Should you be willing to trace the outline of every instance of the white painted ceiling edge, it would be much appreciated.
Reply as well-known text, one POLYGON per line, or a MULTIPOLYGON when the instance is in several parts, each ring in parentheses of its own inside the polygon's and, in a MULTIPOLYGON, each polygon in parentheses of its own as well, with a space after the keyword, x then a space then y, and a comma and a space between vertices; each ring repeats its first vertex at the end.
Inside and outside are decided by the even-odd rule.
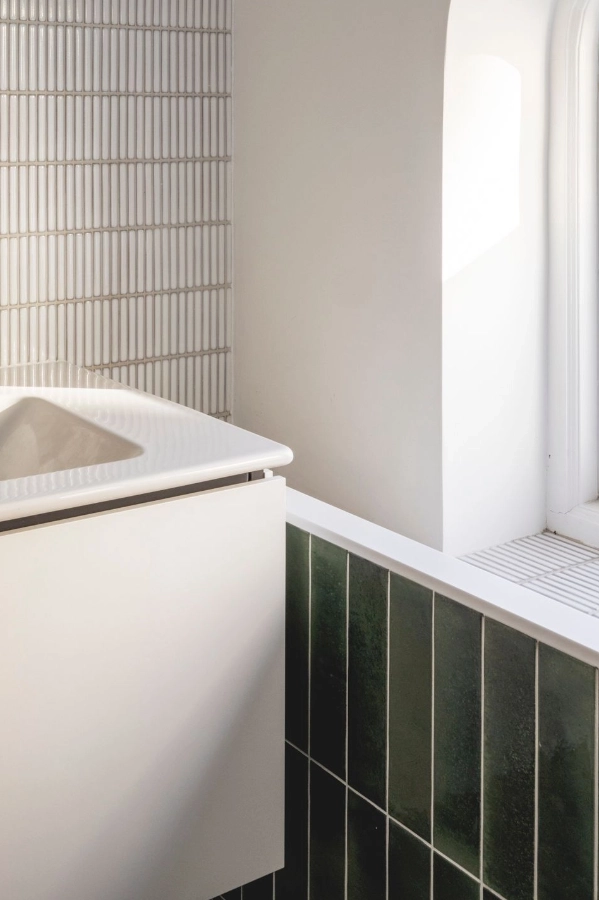
MULTIPOLYGON (((573 445, 578 453, 583 430, 587 451, 596 461, 596 378, 590 377, 585 390, 578 379, 579 355, 587 348, 586 367, 596 364, 596 252, 597 13, 599 0, 453 0, 449 18, 445 78, 444 162, 443 407, 443 549, 458 556, 543 530, 547 522, 547 461, 554 453, 549 485, 550 497, 558 492, 573 445), (566 329, 566 317, 578 316, 576 331, 566 329), (564 406, 582 413, 572 421, 564 406), (469 156, 462 151, 469 144, 479 152, 469 156), (548 397, 553 411, 548 434, 548 397), (551 310, 551 338, 547 340, 551 310)), ((596 496, 596 467, 589 479, 596 496)))

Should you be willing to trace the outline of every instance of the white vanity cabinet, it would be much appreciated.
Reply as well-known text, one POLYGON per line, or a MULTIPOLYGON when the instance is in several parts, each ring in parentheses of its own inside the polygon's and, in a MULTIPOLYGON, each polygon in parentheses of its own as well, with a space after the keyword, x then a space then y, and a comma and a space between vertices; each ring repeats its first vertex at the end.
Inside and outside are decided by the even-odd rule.
POLYGON ((0 897, 12 900, 207 900, 283 866, 284 655, 284 480, 273 478, 0 534, 0 705, 3 735, 0 744, 0 897))
POLYGON ((0 370, 0 900, 207 900, 283 867, 284 767, 284 624, 285 482, 268 471, 292 460, 289 449, 185 408, 124 388, 63 363, 0 370))

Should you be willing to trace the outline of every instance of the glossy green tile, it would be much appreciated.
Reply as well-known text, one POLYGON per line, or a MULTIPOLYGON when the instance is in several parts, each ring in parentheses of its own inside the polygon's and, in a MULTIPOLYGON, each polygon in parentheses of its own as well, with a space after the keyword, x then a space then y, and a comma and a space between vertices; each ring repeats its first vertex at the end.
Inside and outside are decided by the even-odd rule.
POLYGON ((502 900, 498 896, 486 888, 483 892, 483 900, 502 900))
POLYGON ((500 624, 487 619, 485 625, 484 786, 484 882, 509 900, 532 900, 534 887, 535 767, 535 694, 536 644, 534 640, 500 624))
MULTIPOLYGON (((308 759, 288 745, 286 751, 285 807, 286 811, 285 842, 285 868, 275 874, 277 900, 306 900, 308 891, 308 759)), ((247 899, 244 887, 244 900, 247 899)))
POLYGON ((430 841, 431 787, 432 675, 432 591, 396 575, 392 575, 390 594, 389 767, 389 813, 423 838, 430 841))
POLYGON ((310 900, 344 900, 345 888, 345 822, 346 786, 312 762, 310 778, 310 795, 311 799, 310 818, 310 900))
POLYGON ((352 555, 349 566, 349 666, 348 689, 348 757, 349 783, 360 793, 382 807, 386 805, 386 764, 387 660, 387 603, 388 573, 380 567, 352 555))
POLYGON ((312 544, 311 694, 311 757, 345 780, 346 770, 346 718, 347 696, 346 680, 347 644, 347 551, 313 536, 312 544))
POLYGON ((241 888, 237 888, 239 889, 234 890, 223 895, 223 900, 241 900, 241 888))
POLYGON ((434 900, 480 900, 480 883, 472 878, 443 858, 434 854, 434 873, 433 896, 434 900))
POLYGON ((544 645, 539 646, 539 797, 538 900, 592 900, 594 876, 594 793, 595 670, 583 663, 544 645))
POLYGON ((389 900, 430 900, 431 866, 431 852, 429 847, 394 822, 390 820, 389 833, 389 900))
POLYGON ((384 814, 350 790, 348 794, 348 881, 347 900, 385 900, 386 894, 386 818, 384 814))
POLYGON ((243 887, 243 900, 273 900, 273 874, 249 883, 243 887))
POLYGON ((307 752, 308 748, 309 670, 309 557, 310 535, 287 524, 286 608, 286 738, 300 749, 307 752))
POLYGON ((438 850, 475 875, 479 873, 481 771, 481 616, 468 608, 443 597, 436 596, 434 618, 435 667, 434 678, 435 711, 434 784, 434 843, 438 850))

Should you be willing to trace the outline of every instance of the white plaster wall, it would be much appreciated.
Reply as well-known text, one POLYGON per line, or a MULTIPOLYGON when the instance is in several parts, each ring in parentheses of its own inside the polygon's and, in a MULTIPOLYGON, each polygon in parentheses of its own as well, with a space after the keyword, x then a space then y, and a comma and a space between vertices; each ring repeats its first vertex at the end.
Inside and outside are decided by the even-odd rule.
POLYGON ((443 70, 448 0, 326 0, 241 0, 235 9, 235 341, 235 422, 289 444, 297 456, 288 476, 291 486, 438 548, 442 543, 441 426, 441 197, 443 70))
POLYGON ((555 0, 453 0, 449 19, 446 70, 445 165, 443 325, 443 450, 444 550, 460 554, 540 531, 545 527, 546 459, 547 199, 547 83, 549 34, 555 0), (472 110, 477 104, 475 81, 485 94, 486 104, 474 125, 463 112, 469 103, 472 110), (520 126, 514 167, 514 75, 520 90, 520 126), (467 158, 468 139, 477 147, 474 166, 467 158), (495 182, 484 170, 485 162, 495 165, 495 182))

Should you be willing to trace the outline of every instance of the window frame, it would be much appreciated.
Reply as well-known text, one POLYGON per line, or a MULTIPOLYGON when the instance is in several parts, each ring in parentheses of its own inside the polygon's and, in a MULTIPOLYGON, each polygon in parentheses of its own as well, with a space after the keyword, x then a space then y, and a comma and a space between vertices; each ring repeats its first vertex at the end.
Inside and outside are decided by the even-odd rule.
POLYGON ((599 359, 598 311, 599 302, 598 253, 599 228, 598 155, 599 0, 562 0, 557 7, 552 36, 549 105, 548 293, 549 297, 548 346, 548 449, 547 472, 547 527, 552 531, 599 547, 599 393, 597 387, 599 359))

